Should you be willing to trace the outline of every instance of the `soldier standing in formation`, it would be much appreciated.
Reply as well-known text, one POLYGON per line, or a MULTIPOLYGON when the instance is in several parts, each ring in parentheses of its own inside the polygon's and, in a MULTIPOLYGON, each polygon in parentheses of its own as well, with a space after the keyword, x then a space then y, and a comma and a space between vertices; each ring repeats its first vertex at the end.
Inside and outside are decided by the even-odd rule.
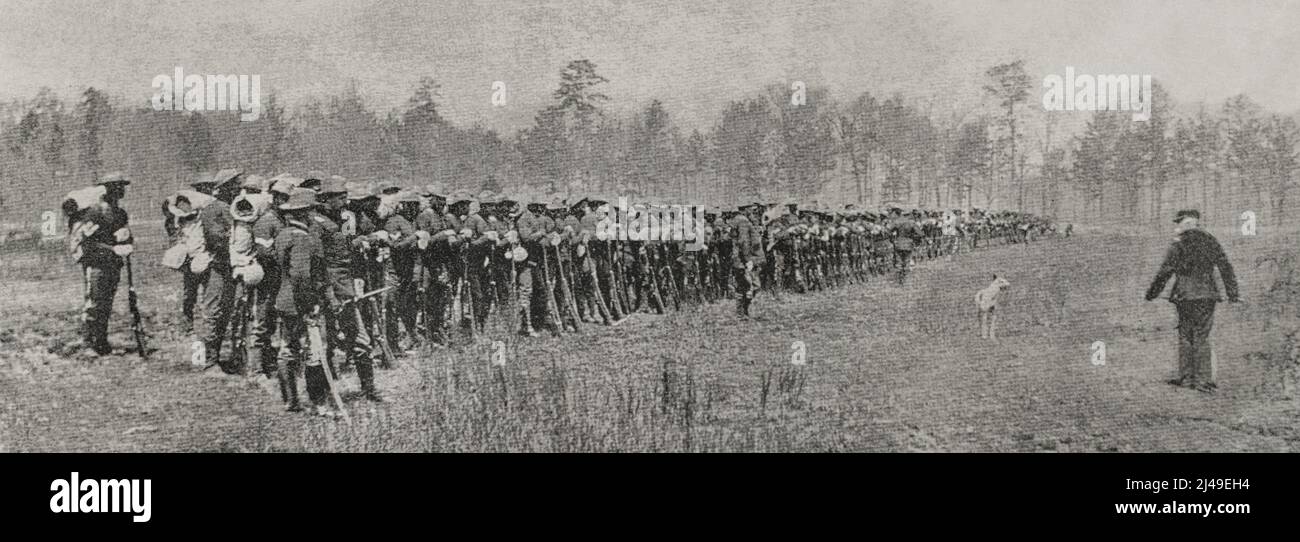
POLYGON ((74 257, 82 266, 84 302, 82 319, 83 355, 89 357, 109 354, 112 350, 107 338, 107 327, 123 264, 132 253, 134 248, 127 212, 119 205, 131 180, 119 171, 102 176, 96 183, 104 189, 102 200, 70 216, 72 231, 70 235, 74 257))

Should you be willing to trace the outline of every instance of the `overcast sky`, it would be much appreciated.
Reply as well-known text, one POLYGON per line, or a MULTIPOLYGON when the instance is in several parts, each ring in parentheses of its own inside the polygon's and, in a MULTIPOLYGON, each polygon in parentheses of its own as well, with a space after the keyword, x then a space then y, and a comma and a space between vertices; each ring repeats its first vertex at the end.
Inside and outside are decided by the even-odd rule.
POLYGON ((979 96, 982 71, 995 63, 1023 57, 1035 82, 1070 65, 1081 73, 1149 74, 1162 81, 1178 102, 1218 101, 1243 91, 1269 109, 1292 114, 1300 109, 1300 1, 1022 1, 957 0, 938 2, 696 0, 692 1, 401 1, 329 0, 296 2, 243 0, 175 2, 143 1, 0 0, 0 98, 29 97, 46 85, 67 99, 89 84, 143 104, 152 95, 151 80, 180 66, 188 73, 260 74, 264 93, 273 89, 295 104, 307 95, 338 91, 348 79, 356 79, 373 107, 383 110, 401 105, 421 76, 432 76, 442 84, 444 114, 455 122, 510 130, 527 125, 557 85, 559 71, 570 59, 589 58, 611 82, 606 90, 618 112, 644 106, 652 97, 662 99, 679 125, 702 128, 713 124, 727 100, 740 98, 772 82, 825 84, 841 99, 869 90, 878 93, 902 91, 943 109, 960 109, 979 96), (491 106, 492 82, 505 81, 510 97, 506 107, 491 106))

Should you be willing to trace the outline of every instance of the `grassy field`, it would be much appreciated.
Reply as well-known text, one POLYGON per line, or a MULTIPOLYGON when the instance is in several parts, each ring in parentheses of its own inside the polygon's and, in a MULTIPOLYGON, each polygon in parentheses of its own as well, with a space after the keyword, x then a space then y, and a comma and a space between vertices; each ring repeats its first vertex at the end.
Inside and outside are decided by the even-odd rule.
MULTIPOLYGON (((1168 302, 1143 303, 1142 295, 1170 237, 1085 232, 1070 239, 991 248, 951 261, 925 262, 903 288, 880 281, 819 293, 758 298, 754 321, 737 321, 728 302, 668 316, 639 315, 615 328, 585 326, 582 335, 522 340, 500 332, 506 364, 493 366, 493 343, 421 353, 378 375, 390 403, 374 406, 357 397, 354 374, 345 375, 353 424, 285 413, 279 400, 244 379, 208 376, 189 365, 189 339, 177 334, 179 276, 142 262, 143 301, 157 353, 149 362, 123 353, 89 362, 66 357, 76 335, 80 285, 75 271, 65 268, 42 270, 17 258, 6 262, 0 305, 0 449, 7 451, 995 451, 1291 451, 1300 445, 1300 404, 1296 388, 1296 277, 1292 264, 1255 263, 1264 256, 1294 254, 1299 236, 1263 233, 1253 238, 1219 234, 1240 274, 1246 303, 1220 306, 1214 332, 1221 388, 1210 395, 1164 384, 1175 370, 1175 316, 1168 302), (972 296, 997 273, 1011 280, 998 343, 978 339, 972 296), (1106 364, 1093 364, 1094 342, 1106 343, 1106 364), (806 365, 791 364, 797 341, 806 347, 806 365)), ((120 291, 111 339, 120 348, 130 344, 124 291, 120 291)))

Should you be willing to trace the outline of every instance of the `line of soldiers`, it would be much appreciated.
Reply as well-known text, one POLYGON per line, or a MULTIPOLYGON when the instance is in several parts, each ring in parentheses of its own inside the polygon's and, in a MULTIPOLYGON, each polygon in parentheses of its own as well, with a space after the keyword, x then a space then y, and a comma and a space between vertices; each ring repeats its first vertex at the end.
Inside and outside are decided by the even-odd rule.
MULTIPOLYGON (((301 410, 296 379, 302 373, 313 412, 334 417, 328 398, 337 368, 354 367, 365 398, 383 402, 373 372, 420 348, 449 346, 455 337, 483 335, 490 319, 504 320, 521 335, 577 333, 586 324, 615 325, 637 312, 664 313, 688 305, 735 299, 737 316, 748 318, 753 299, 761 290, 801 292, 856 283, 912 265, 915 259, 951 255, 986 244, 1028 242, 1056 229, 1050 221, 1024 213, 890 211, 888 215, 861 211, 851 204, 836 212, 824 206, 756 202, 729 209, 710 207, 703 211, 704 224, 675 239, 631 240, 610 224, 626 224, 628 218, 610 197, 449 192, 436 185, 404 188, 390 182, 364 183, 316 172, 300 177, 284 174, 267 178, 226 169, 200 178, 161 203, 167 231, 174 242, 163 263, 182 272, 182 314, 189 329, 202 285, 206 327, 201 334, 202 360, 225 373, 277 382, 290 411, 301 410)), ((642 210, 662 211, 664 223, 681 219, 682 210, 655 198, 638 198, 642 210)), ((125 212, 113 218, 125 227, 125 212)), ((88 303, 87 315, 103 303, 88 303)))

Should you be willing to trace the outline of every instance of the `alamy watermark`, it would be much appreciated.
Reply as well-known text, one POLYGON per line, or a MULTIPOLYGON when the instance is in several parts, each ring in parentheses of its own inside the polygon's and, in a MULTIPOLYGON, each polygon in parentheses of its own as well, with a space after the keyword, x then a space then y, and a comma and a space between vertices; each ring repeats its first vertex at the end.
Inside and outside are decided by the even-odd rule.
POLYGON ((705 206, 696 205, 653 205, 642 203, 629 204, 628 198, 619 196, 616 209, 605 205, 596 211, 597 222, 596 237, 602 240, 662 242, 686 241, 685 250, 696 251, 704 247, 705 206))
POLYGON ((157 91, 150 101, 155 111, 241 111, 240 121, 250 122, 259 119, 261 110, 260 75, 215 75, 185 74, 182 68, 177 66, 173 75, 157 75, 151 83, 157 91))
POLYGON ((1148 121, 1151 115, 1152 95, 1152 80, 1150 75, 1076 74, 1073 67, 1067 65, 1064 77, 1057 74, 1049 74, 1043 78, 1044 95, 1041 102, 1046 111, 1133 111, 1132 120, 1137 121, 1148 121))

